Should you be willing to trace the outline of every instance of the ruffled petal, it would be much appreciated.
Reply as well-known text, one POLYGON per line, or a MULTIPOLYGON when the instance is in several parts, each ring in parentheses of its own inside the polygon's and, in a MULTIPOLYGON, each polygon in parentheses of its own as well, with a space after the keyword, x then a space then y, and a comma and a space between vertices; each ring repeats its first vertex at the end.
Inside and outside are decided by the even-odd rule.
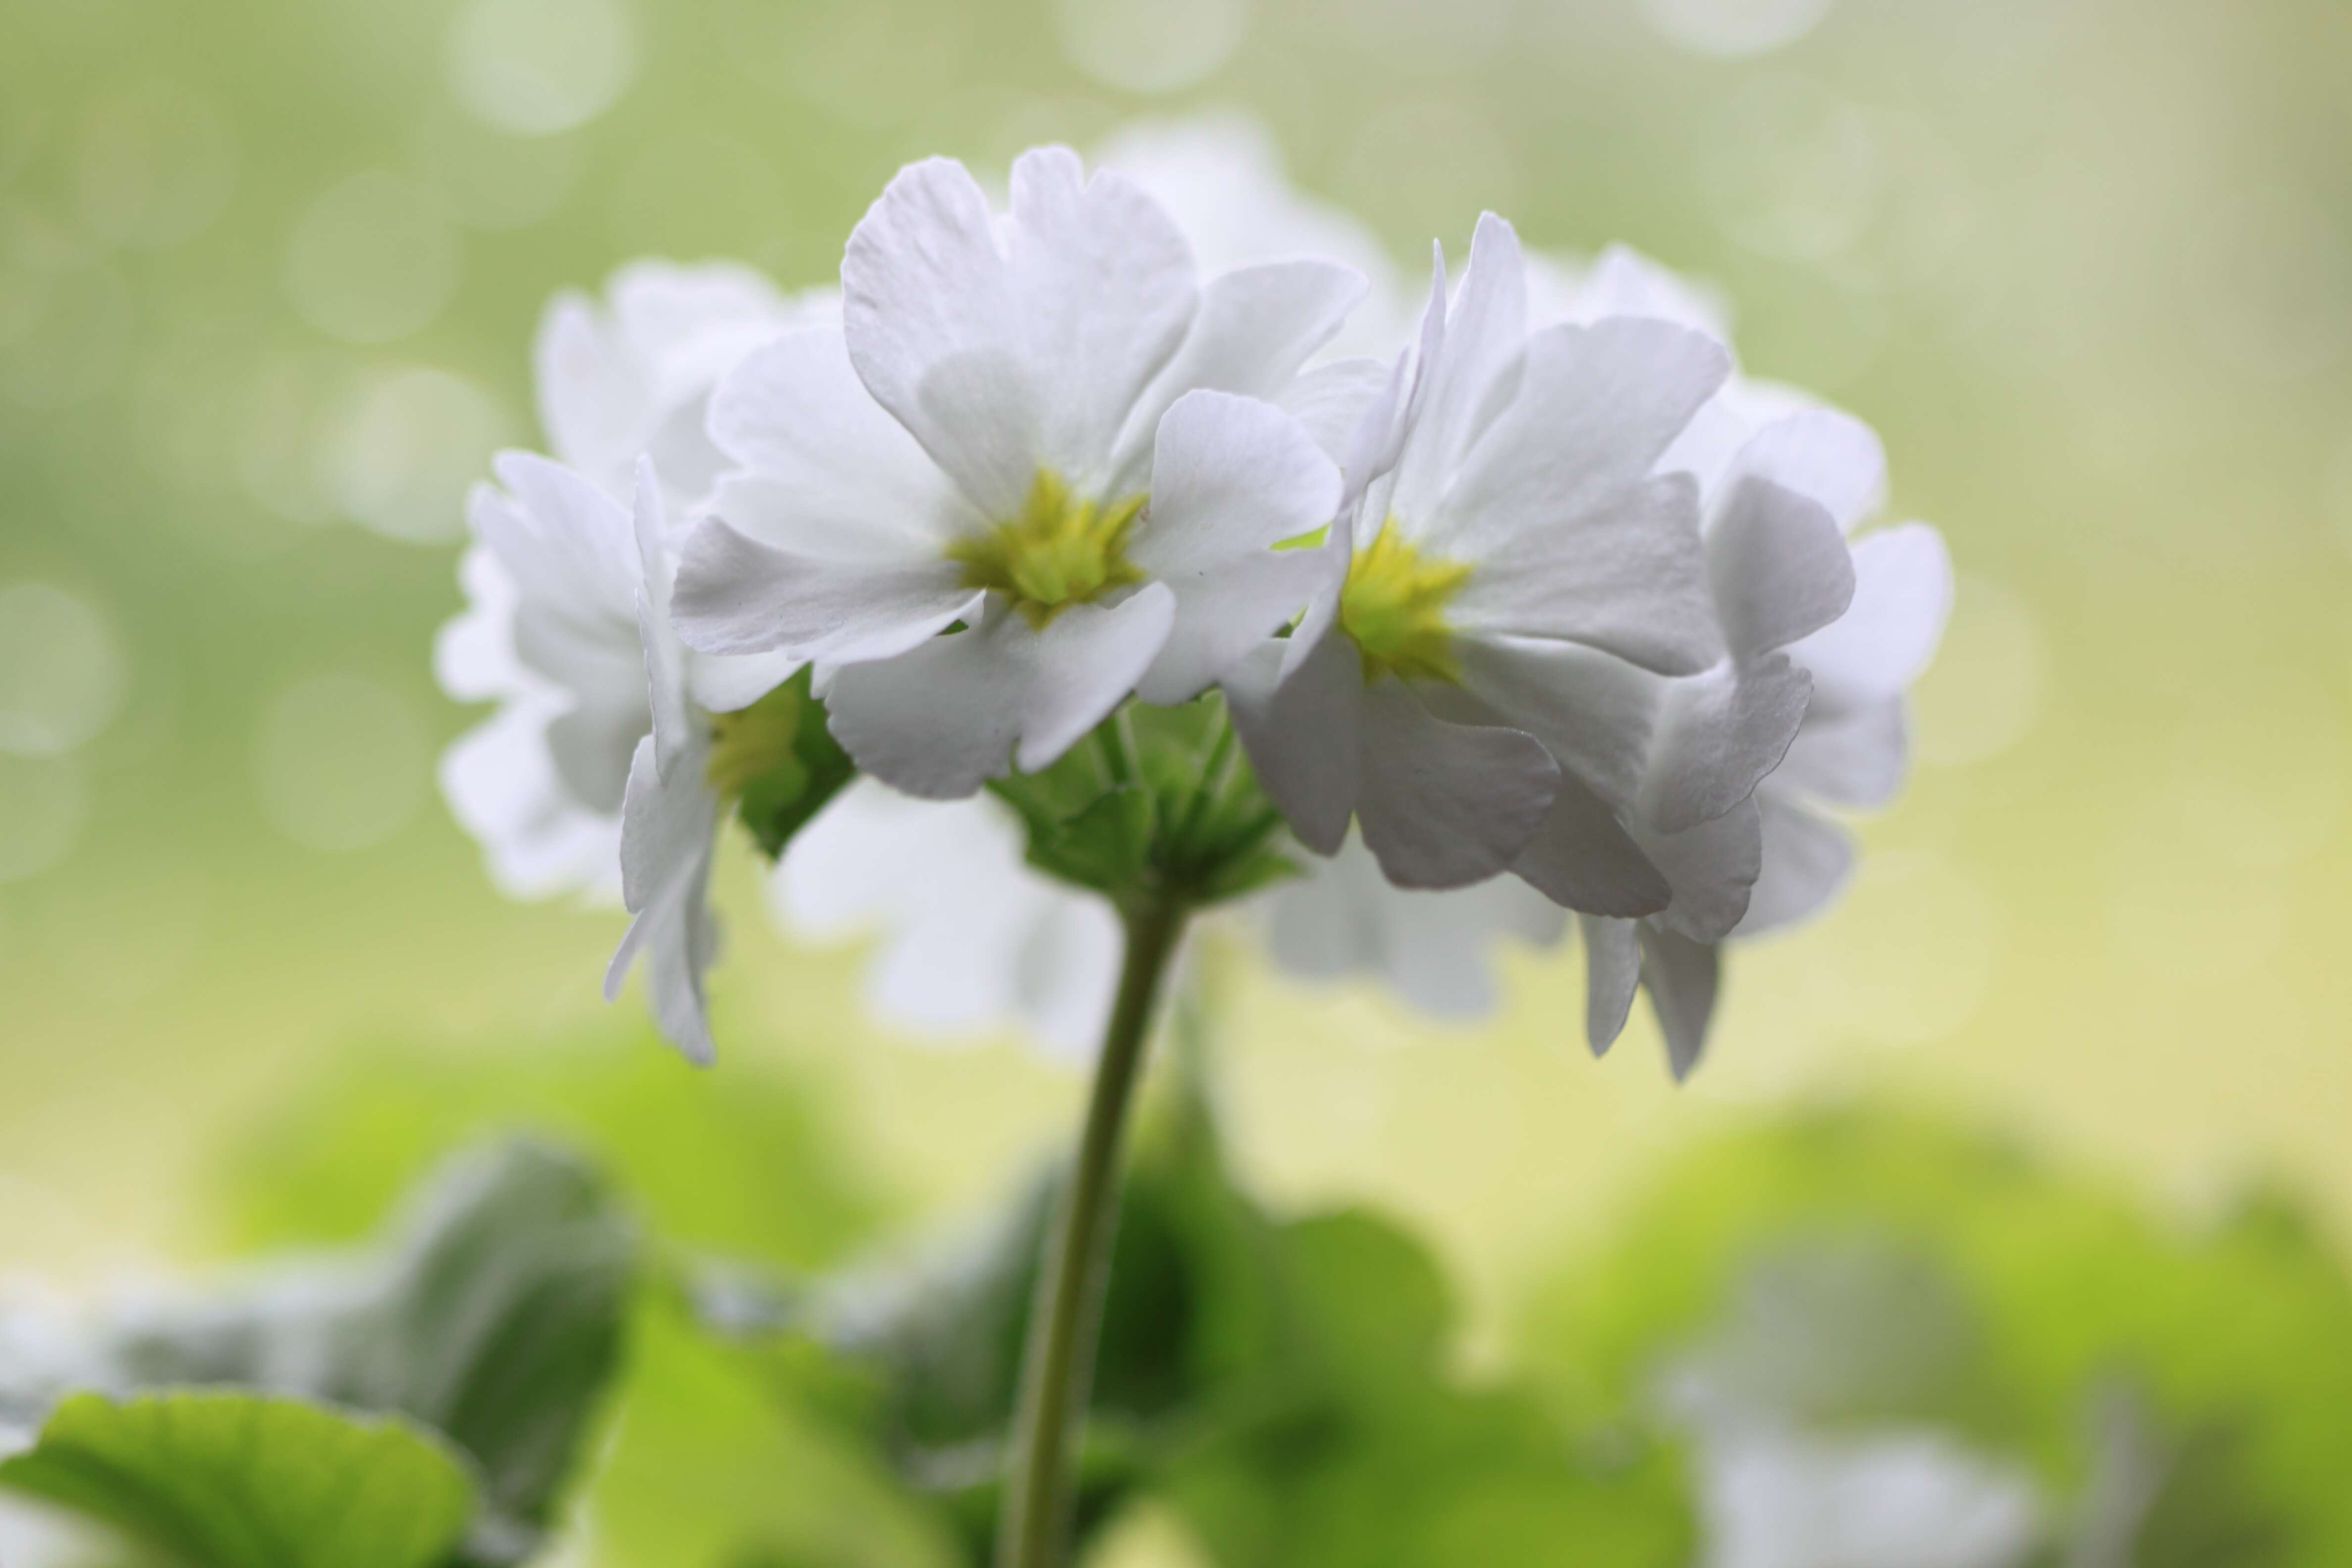
POLYGON ((1856 585, 1852 607, 1839 620, 1790 647, 1790 655, 1815 675, 1816 702, 1832 711, 1880 701, 1902 693, 1924 670, 1935 653, 1949 612, 1953 588, 1951 563, 1939 534, 1929 525, 1916 522, 1874 531, 1853 546, 1856 585))
POLYGON ((1580 915, 1578 921, 1587 952, 1587 990, 1586 1031, 1589 1047, 1596 1056, 1604 1055, 1623 1030, 1639 984, 1642 963, 1641 942, 1636 921, 1580 915))
POLYGON ((1677 1082, 1686 1079, 1703 1054, 1719 991, 1720 960, 1718 948, 1646 924, 1639 931, 1643 951, 1642 979, 1666 1043, 1670 1067, 1677 1082))
POLYGON ((1906 771, 1908 753, 1906 705, 1904 698, 1892 698, 1837 713, 1811 712, 1769 783, 1769 788, 1815 796, 1839 805, 1871 810, 1886 805, 1899 790, 1906 771))
POLYGON ((1590 914, 1628 918, 1655 913, 1667 908, 1674 895, 1670 883, 1605 803, 1572 775, 1567 775, 1538 828, 1511 866, 1516 874, 1559 906, 1590 914))
POLYGON ((1152 449, 1162 416, 1177 400, 1196 388, 1273 399, 1287 387, 1311 355, 1331 339, 1367 289, 1362 274, 1332 262, 1302 258, 1258 263, 1213 278, 1202 290, 1200 310, 1181 346, 1138 402, 1119 439, 1112 491, 1154 490, 1152 449))
POLYGON ((1831 512, 1804 494, 1750 475, 1737 481, 1717 511, 1705 542, 1707 575, 1727 646, 1736 658, 1748 658, 1780 648, 1831 624, 1846 612, 1854 595, 1855 575, 1852 556, 1831 512))
POLYGON ((782 650, 795 659, 843 663, 889 658, 919 645, 958 619, 971 619, 982 595, 964 584, 961 567, 944 557, 910 554, 894 562, 823 559, 756 542, 723 521, 710 518, 696 528, 683 550, 673 600, 673 620, 685 645, 709 654, 735 655, 782 650))
POLYGON ((1050 467, 1083 493, 1095 493, 1111 479, 1114 445, 1136 402, 1179 346, 1198 306, 1190 253, 1173 223, 1136 185, 1112 174, 1086 178, 1075 154, 1055 147, 1026 153, 1013 168, 1011 215, 1000 232, 977 185, 961 165, 937 158, 903 169, 851 236, 842 268, 849 353, 866 384, 990 515, 1004 515, 1020 499, 1002 489, 1007 468, 1050 467), (983 452, 975 431, 1004 438, 1025 432, 1034 445, 1018 454, 983 452))
POLYGON ((1423 371, 1423 395, 1396 464, 1396 483, 1389 502, 1402 526, 1412 530, 1435 511, 1439 500, 1475 443, 1497 413, 1528 339, 1525 271, 1517 237, 1508 222, 1486 212, 1475 227, 1467 268, 1446 317, 1441 348, 1423 371))
POLYGON ((1782 654, 1775 653, 1668 684, 1639 799, 1640 815, 1646 826, 1670 836, 1720 816, 1748 797, 1761 780, 1781 763, 1806 716, 1811 678, 1782 654))
POLYGON ((891 554, 914 545, 935 550, 983 521, 922 446, 869 395, 851 366, 843 333, 836 329, 793 332, 750 355, 721 381, 709 410, 712 437, 747 470, 720 480, 710 510, 749 536, 772 545, 832 555, 891 554))
POLYGON ((1761 812, 1752 795, 1722 816, 1679 833, 1665 836, 1635 827, 1634 837, 1648 858, 1663 872, 1673 891, 1672 900, 1653 921, 1701 942, 1720 942, 1746 914, 1762 865, 1761 812))
POLYGON ((1170 703, 1186 700, 1220 677, 1295 616, 1318 591, 1332 587, 1336 561, 1317 550, 1275 551, 1273 544, 1326 525, 1339 502, 1339 472, 1297 424, 1266 403, 1220 393, 1194 391, 1180 400, 1161 421, 1151 503, 1129 554, 1134 563, 1172 590, 1177 606, 1170 638, 1139 690, 1147 701, 1170 703))
POLYGON ((660 1031, 690 1060, 706 1066, 715 1055, 707 1018, 704 975, 717 955, 719 935, 707 896, 717 804, 698 775, 684 770, 666 783, 659 775, 650 735, 638 746, 630 772, 621 849, 625 900, 634 917, 606 970, 604 990, 607 1000, 614 999, 638 953, 646 955, 648 1004, 660 1031))
POLYGON ((551 300, 541 319, 532 350, 535 391, 541 425, 551 451, 562 461, 601 479, 623 473, 652 412, 651 387, 625 347, 601 324, 594 304, 582 293, 566 290, 551 300))
POLYGON ((1744 915, 1733 931, 1742 937, 1757 935, 1794 923, 1815 913, 1832 900, 1850 877, 1854 862, 1854 847, 1845 831, 1831 820, 1787 798, 1774 788, 1759 793, 1762 840, 1761 868, 1744 915))
POLYGON ((863 770, 910 795, 937 800, 964 797, 1016 763, 1026 772, 1048 766, 1123 700, 1165 642, 1173 611, 1173 597, 1164 586, 1151 584, 1115 607, 1072 605, 1038 630, 1013 612, 992 604, 978 624, 961 633, 932 639, 893 659, 844 667, 835 675, 827 695, 833 732, 863 770))
POLYGON ((511 701, 450 745, 441 760, 437 777, 453 816, 480 844, 493 885, 509 897, 532 900, 575 889, 617 902, 620 896, 619 815, 590 811, 564 788, 554 769, 546 730, 554 714, 545 700, 511 701))
POLYGON ((1668 683, 1610 655, 1575 644, 1516 637, 1461 638, 1456 647, 1465 687, 1503 723, 1536 735, 1561 765, 1614 805, 1631 805, 1641 780, 1661 701, 1668 683))
POLYGON ((1825 509, 1842 531, 1850 532, 1884 502, 1885 489, 1885 456, 1880 438, 1866 424, 1839 410, 1811 408, 1771 419, 1749 438, 1734 461, 1733 475, 1758 478, 1806 496, 1825 509))
POLYGON ((1444 889, 1467 886, 1505 871, 1527 847, 1562 784, 1559 770, 1538 740, 1515 729, 1448 723, 1433 716, 1403 683, 1390 676, 1364 688, 1359 743, 1361 751, 1357 813, 1364 838, 1390 880, 1401 888, 1444 889))
POLYGON ((1259 780, 1301 843, 1319 856, 1338 852, 1357 804, 1364 695, 1359 657, 1350 640, 1328 629, 1318 633, 1305 625, 1287 642, 1265 642, 1229 672, 1223 683, 1234 728, 1259 780))

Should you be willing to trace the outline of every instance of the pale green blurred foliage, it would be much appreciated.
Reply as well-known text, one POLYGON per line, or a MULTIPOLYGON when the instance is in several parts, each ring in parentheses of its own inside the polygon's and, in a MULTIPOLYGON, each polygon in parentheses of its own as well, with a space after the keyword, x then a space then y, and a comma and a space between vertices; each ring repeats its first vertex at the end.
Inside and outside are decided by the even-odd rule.
MULTIPOLYGON (((434 691, 425 650, 450 609, 462 489, 494 444, 530 438, 527 345, 541 301, 637 254, 740 256, 795 287, 828 278, 848 227, 901 160, 941 151, 992 166, 1032 140, 1092 141, 1133 116, 1239 106, 1269 123, 1303 184, 1359 209, 1407 263, 1496 205, 1538 247, 1584 251, 1618 238, 1716 282, 1735 307, 1746 367, 1845 402, 1885 436, 1896 512, 1939 522, 1963 572, 1956 623, 1919 699, 1917 771, 1845 901, 1820 926, 1738 955, 1710 1062, 1677 1094, 1643 1024, 1599 1067, 1577 1045, 1578 963, 1515 957, 1507 1012, 1485 1033, 1443 1035, 1375 997, 1286 987, 1232 942, 1227 1094, 1238 1162, 1277 1201, 1370 1196, 1412 1217, 1466 1281, 1474 1355, 1492 1351, 1497 1304, 1561 1236, 1602 1222, 1660 1151, 1755 1106, 1878 1084, 2021 1121, 2168 1205, 2207 1207, 2252 1169, 2297 1182, 2338 1231, 2352 1205, 2352 988, 2342 978, 2352 699, 2352 13, 2332 0, 1904 0, 1748 6, 1674 0, 1227 0, 1175 31, 1148 0, 603 0, 577 15, 557 0, 0 0, 0 610, 37 604, 56 635, 0 638, 0 1263, 87 1278, 231 1239, 200 1171, 361 1037, 449 1057, 513 1052, 518 1082, 560 1082, 618 917, 502 902, 433 794, 433 752, 472 719, 434 691)), ((1010 1044, 945 1057, 860 1023, 853 963, 776 942, 742 857, 721 879, 733 941, 715 985, 731 1052, 698 1094, 787 1068, 835 1121, 876 1187, 910 1212, 969 1205, 1068 1119, 1076 1086, 1010 1044)), ((338 1212, 356 1227, 412 1173, 387 1161, 381 1185, 338 1212)), ((709 1196, 752 1247, 756 1194, 709 1196)), ((647 1080, 687 1070, 640 1040, 647 1080)))

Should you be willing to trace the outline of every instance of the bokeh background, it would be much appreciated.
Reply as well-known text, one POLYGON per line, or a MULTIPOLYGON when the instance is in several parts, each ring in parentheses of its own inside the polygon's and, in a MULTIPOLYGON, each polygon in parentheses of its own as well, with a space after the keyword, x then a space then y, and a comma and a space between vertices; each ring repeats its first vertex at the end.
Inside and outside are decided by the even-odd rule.
MULTIPOLYGON (((497 446, 535 443, 526 352, 543 300, 639 255, 741 257, 795 287, 829 279, 845 234, 898 163, 940 151, 992 167, 1043 139, 1088 145, 1135 118, 1240 110, 1268 125, 1300 184, 1358 211, 1406 264, 1493 206, 1541 247, 1586 252, 1622 239, 1720 287, 1748 370, 1830 395, 1885 434, 1897 513, 1937 521, 1961 569, 1956 618, 1918 701, 1918 769, 1845 900, 1820 924, 1738 953, 1711 1058, 1677 1090, 1644 1016, 1604 1063, 1580 1046, 1580 965, 1566 954, 1512 954, 1503 1012, 1478 1029, 1433 1027, 1368 990, 1307 990, 1272 976, 1234 933, 1219 952, 1222 1094, 1240 1165, 1276 1205, 1368 1200, 1404 1218, 1442 1253, 1465 1298, 1474 1358, 1561 1247, 1611 1226, 1675 1150, 1778 1107, 1883 1097, 2011 1131, 2186 1226, 2259 1179, 2298 1194, 2327 1236, 2352 1227, 2352 9, 2322 0, 0 0, 0 1270, 79 1284, 205 1261, 251 1237, 253 1205, 225 1200, 361 1059, 395 1084, 557 1107, 582 1053, 639 1053, 643 1094, 790 1105, 811 1147, 673 1171, 677 1209, 793 1252, 835 1246, 867 1211, 913 1220, 969 1208, 1071 1125, 1080 1084, 1008 1038, 947 1050, 863 1022, 854 952, 793 950, 775 935, 740 846, 722 880, 733 942, 715 984, 724 1060, 697 1082, 594 987, 618 915, 502 901, 437 798, 436 756, 476 715, 440 698, 428 669, 433 628, 454 610, 462 493, 497 446), (814 1161, 829 1172, 821 1203, 785 1177, 814 1161)), ((369 1117, 345 1094, 332 1125, 363 1145, 369 1117)), ((349 1195, 354 1224, 411 1171, 349 1195)))

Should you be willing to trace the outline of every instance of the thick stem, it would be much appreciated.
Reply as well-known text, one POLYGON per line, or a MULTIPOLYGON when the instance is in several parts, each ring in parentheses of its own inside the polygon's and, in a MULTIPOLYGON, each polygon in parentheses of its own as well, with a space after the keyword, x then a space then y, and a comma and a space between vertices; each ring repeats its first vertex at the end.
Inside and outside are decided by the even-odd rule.
POLYGON ((1088 1395, 1117 1221, 1120 1144, 1161 984, 1189 912, 1182 900, 1163 894, 1125 913, 1126 951, 1118 993, 1103 1042, 1076 1159, 1062 1194, 1029 1324, 996 1558, 999 1568, 1059 1568, 1066 1555, 1076 1499, 1075 1462, 1088 1395))

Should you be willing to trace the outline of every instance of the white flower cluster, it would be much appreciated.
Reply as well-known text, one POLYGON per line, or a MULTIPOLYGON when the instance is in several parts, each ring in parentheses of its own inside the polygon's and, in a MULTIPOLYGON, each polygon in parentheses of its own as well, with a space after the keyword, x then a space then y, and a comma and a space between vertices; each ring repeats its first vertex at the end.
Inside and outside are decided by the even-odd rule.
POLYGON ((1950 591, 1941 542, 1918 523, 1850 538, 1884 488, 1876 439, 1853 419, 1742 379, 1703 299, 1624 251, 1580 274, 1523 253, 1507 222, 1482 217, 1457 287, 1438 255, 1425 307, 1409 332, 1378 251, 1347 218, 1290 197, 1261 141, 1231 122, 1129 135, 1092 174, 1065 148, 1024 153, 1000 211, 961 165, 938 159, 902 170, 848 239, 839 290, 787 300, 740 269, 638 266, 614 279, 609 310, 560 300, 541 335, 538 371, 553 460, 508 453, 473 502, 468 611, 444 634, 441 668, 452 694, 503 703, 448 759, 444 782, 503 885, 521 893, 618 885, 634 919, 610 979, 645 952, 656 1018, 689 1055, 709 1054, 701 982, 716 943, 704 896, 715 826, 735 803, 782 867, 779 900, 797 925, 892 924, 879 992, 899 1015, 948 1025, 1017 1011, 1076 1046, 1108 998, 1117 928, 1101 902, 1020 865, 1022 822, 997 803, 1129 708, 1213 700, 1309 870, 1265 895, 1276 959, 1309 973, 1380 970, 1412 1000, 1451 1013, 1484 1005, 1490 936, 1558 941, 1574 910, 1589 952, 1591 1043, 1608 1045, 1646 987, 1680 1073, 1696 1061, 1714 1005, 1720 943, 1818 910, 1847 873, 1849 843, 1821 807, 1884 803, 1905 770, 1903 692, 1933 651, 1950 591))

